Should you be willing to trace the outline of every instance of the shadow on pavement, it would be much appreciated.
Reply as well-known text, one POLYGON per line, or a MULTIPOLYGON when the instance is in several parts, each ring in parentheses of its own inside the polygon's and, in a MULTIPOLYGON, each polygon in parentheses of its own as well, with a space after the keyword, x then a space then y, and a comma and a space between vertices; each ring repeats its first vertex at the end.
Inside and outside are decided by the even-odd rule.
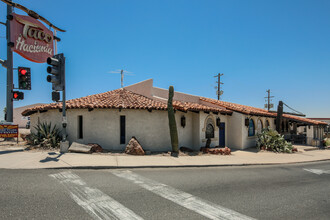
MULTIPOLYGON (((58 162, 59 160, 58 158, 62 156, 64 153, 59 153, 61 154, 58 154, 58 156, 54 157, 50 157, 48 156, 44 159, 39 161, 42 163, 51 162, 58 162)), ((50 152, 47 154, 52 155, 57 155, 57 154, 58 153, 53 152, 50 152)))
POLYGON ((18 152, 22 152, 25 150, 21 149, 16 149, 18 150, 10 150, 0 151, 0 155, 5 154, 18 152))

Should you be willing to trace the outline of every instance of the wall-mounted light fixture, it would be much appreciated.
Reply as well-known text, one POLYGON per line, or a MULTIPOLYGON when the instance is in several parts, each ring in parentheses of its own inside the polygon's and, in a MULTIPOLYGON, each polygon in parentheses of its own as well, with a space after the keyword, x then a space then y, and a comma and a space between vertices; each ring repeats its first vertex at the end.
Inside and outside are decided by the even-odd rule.
POLYGON ((184 128, 186 125, 186 119, 184 115, 181 117, 181 126, 184 128))
POLYGON ((249 118, 245 118, 245 126, 247 126, 248 128, 250 120, 249 118))
POLYGON ((220 117, 217 117, 216 122, 216 124, 219 128, 221 121, 220 117))

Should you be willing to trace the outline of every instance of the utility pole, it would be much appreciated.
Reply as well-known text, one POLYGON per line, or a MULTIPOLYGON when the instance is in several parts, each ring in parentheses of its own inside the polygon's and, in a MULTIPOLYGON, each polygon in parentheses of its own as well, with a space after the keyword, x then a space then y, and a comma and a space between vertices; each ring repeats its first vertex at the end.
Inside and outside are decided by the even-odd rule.
POLYGON ((265 104, 265 108, 269 109, 267 110, 269 111, 272 107, 273 109, 273 105, 271 102, 270 104, 271 98, 274 98, 274 96, 270 96, 271 91, 270 90, 269 88, 266 92, 268 93, 268 96, 267 97, 263 97, 267 99, 267 104, 265 104))
POLYGON ((218 78, 217 85, 215 88, 217 89, 217 97, 219 101, 220 99, 220 98, 223 93, 223 91, 221 89, 221 85, 225 83, 223 83, 221 82, 220 77, 224 75, 225 74, 221 73, 223 74, 219 73, 215 76, 213 76, 218 78))
POLYGON ((13 53, 11 49, 10 34, 10 19, 12 12, 12 6, 11 6, 7 4, 7 20, 6 24, 7 50, 7 58, 6 62, 7 72, 7 99, 6 106, 7 114, 6 121, 9 122, 13 122, 13 99, 12 95, 13 87, 13 53))

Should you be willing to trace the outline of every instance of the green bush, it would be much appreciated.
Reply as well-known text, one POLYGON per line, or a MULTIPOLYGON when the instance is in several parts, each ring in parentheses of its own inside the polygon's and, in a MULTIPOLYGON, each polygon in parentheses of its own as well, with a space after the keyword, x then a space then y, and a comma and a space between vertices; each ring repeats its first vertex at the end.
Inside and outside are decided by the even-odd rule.
POLYGON ((34 146, 38 146, 44 148, 59 148, 61 139, 61 134, 60 129, 56 128, 56 125, 52 127, 50 122, 49 124, 45 122, 34 127, 35 131, 36 132, 33 132, 29 135, 26 138, 27 143, 34 146))
POLYGON ((330 146, 330 138, 326 138, 323 140, 323 144, 325 147, 330 146))
POLYGON ((257 134, 257 146, 258 150, 262 149, 271 151, 276 152, 288 153, 292 153, 293 148, 292 144, 286 141, 285 141, 284 137, 277 132, 277 131, 267 128, 262 130, 262 132, 257 134))

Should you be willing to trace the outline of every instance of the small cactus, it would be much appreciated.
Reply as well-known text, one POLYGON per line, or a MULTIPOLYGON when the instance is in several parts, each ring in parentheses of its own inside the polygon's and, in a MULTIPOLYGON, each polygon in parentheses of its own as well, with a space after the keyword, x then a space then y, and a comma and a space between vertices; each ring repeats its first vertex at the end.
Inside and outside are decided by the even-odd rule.
POLYGON ((168 107, 168 113, 169 125, 171 141, 172 148, 172 152, 177 153, 178 153, 178 135, 176 123, 173 106, 173 102, 174 90, 173 86, 170 86, 169 88, 168 107))

